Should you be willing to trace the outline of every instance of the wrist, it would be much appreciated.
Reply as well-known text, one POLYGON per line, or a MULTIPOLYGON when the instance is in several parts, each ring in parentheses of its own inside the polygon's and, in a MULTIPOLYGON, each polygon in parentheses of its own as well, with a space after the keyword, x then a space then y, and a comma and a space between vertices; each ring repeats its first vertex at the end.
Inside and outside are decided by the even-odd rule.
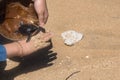
POLYGON ((20 41, 16 41, 18 42, 15 42, 19 50, 18 51, 18 56, 23 57, 24 56, 23 47, 20 41))
POLYGON ((9 58, 17 56, 21 55, 20 54, 21 49, 20 48, 17 43, 16 45, 16 42, 12 42, 14 43, 5 44, 4 46, 6 49, 7 57, 9 58), (12 46, 12 47, 11 48, 11 46, 12 46))

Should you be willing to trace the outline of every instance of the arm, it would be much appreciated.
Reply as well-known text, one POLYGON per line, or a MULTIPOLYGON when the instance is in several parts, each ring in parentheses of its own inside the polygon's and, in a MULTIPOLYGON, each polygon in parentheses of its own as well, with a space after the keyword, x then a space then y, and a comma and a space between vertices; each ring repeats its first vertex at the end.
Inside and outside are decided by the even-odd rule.
POLYGON ((52 35, 51 33, 40 33, 32 37, 32 39, 28 42, 25 41, 27 40, 21 40, 17 42, 13 42, 8 44, 2 45, 0 45, 0 73, 3 72, 4 69, 6 65, 6 58, 9 58, 17 56, 21 57, 24 56, 29 55, 36 51, 46 47, 50 45, 50 42, 47 42, 51 39, 52 35))
POLYGON ((32 37, 32 39, 28 42, 25 41, 27 40, 22 40, 15 42, 7 44, 4 45, 5 49, 6 49, 7 57, 10 58, 16 56, 20 56, 20 57, 32 54, 34 52, 43 48, 44 48, 50 44, 50 42, 47 42, 51 39, 52 35, 51 33, 40 33, 32 37))

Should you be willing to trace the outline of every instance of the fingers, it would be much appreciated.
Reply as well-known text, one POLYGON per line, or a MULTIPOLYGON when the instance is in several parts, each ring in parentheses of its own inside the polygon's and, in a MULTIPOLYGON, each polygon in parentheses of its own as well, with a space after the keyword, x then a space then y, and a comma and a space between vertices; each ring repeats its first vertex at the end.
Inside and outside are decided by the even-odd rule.
POLYGON ((34 51, 36 49, 41 49, 50 45, 50 42, 49 41, 53 35, 49 32, 50 33, 40 33, 32 37, 33 47, 34 45, 33 49, 34 47, 34 51))
POLYGON ((48 17, 48 11, 47 7, 46 0, 35 0, 34 3, 35 10, 38 16, 40 26, 42 27, 46 24, 48 17))
POLYGON ((48 12, 47 11, 44 15, 44 23, 46 24, 47 21, 49 16, 48 12))
POLYGON ((39 21, 40 26, 43 27, 46 23, 48 19, 48 12, 46 12, 38 15, 39 21))
POLYGON ((40 14, 39 16, 38 14, 39 22, 40 26, 43 27, 45 23, 44 22, 44 14, 40 14))
POLYGON ((41 49, 46 47, 50 45, 50 42, 47 42, 43 44, 41 49))
POLYGON ((43 33, 41 32, 36 35, 32 37, 32 40, 38 41, 47 42, 48 41, 52 38, 53 34, 49 32, 43 33))
POLYGON ((45 42, 50 40, 53 35, 52 33, 45 33, 42 38, 43 42, 44 40, 45 42))

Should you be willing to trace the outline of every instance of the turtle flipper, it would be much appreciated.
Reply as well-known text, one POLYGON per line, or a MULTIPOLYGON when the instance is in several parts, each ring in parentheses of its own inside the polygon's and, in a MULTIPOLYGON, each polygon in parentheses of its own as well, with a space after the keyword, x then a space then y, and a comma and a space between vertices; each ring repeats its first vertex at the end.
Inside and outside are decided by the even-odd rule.
POLYGON ((26 42, 29 42, 31 38, 31 35, 28 35, 26 42))

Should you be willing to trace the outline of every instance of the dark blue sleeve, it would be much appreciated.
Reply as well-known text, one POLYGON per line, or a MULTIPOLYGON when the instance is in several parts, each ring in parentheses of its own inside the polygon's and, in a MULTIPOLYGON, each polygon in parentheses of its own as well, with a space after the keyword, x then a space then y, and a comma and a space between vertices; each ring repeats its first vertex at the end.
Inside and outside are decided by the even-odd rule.
POLYGON ((7 57, 7 55, 5 47, 2 45, 0 45, 0 61, 5 61, 7 57))

